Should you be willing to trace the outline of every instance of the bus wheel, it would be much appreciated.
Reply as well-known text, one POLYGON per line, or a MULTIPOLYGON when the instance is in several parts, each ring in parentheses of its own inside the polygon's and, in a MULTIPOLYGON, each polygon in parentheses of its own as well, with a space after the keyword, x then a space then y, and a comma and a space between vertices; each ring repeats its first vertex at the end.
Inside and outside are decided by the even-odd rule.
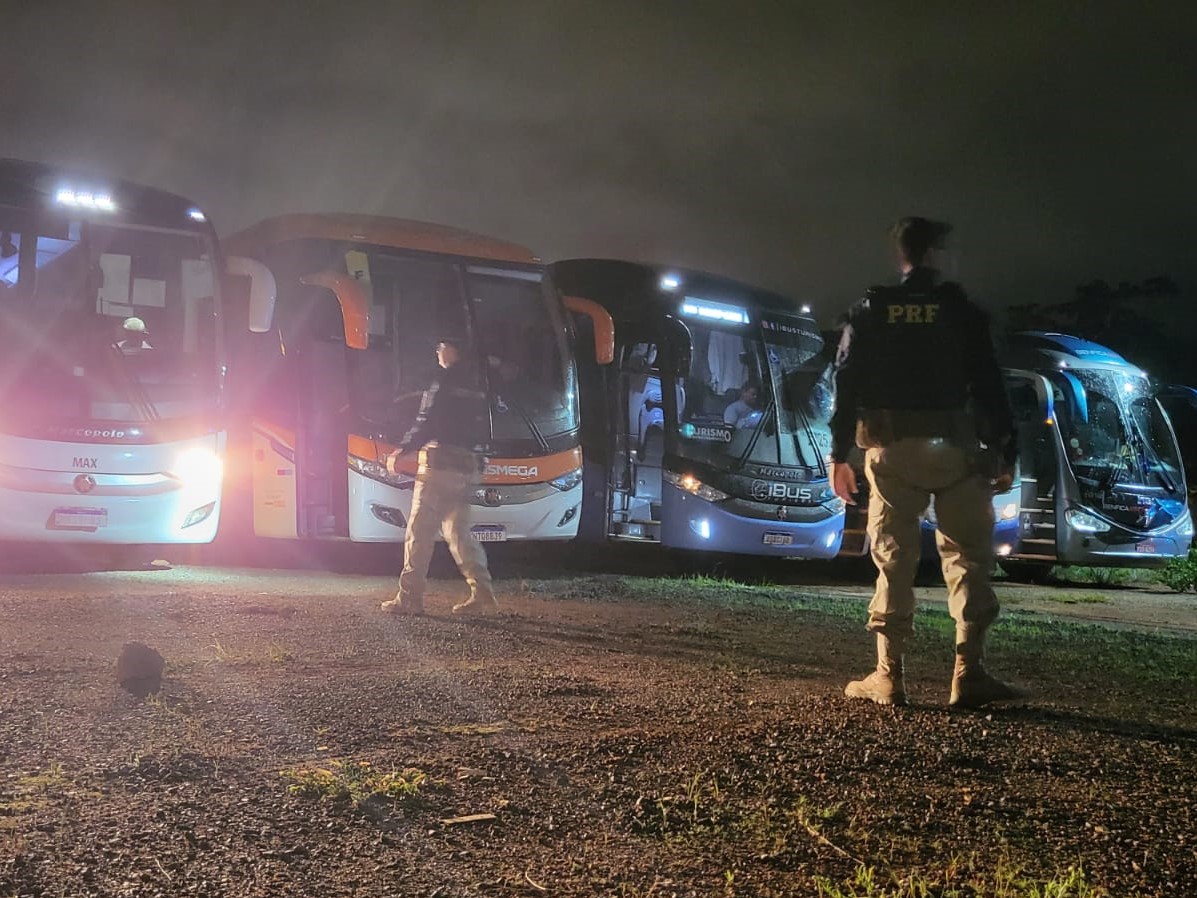
POLYGON ((1011 581, 1017 582, 1037 584, 1047 583, 1050 579, 1051 572, 1053 567, 1051 563, 1004 559, 998 563, 1000 567, 1011 581))

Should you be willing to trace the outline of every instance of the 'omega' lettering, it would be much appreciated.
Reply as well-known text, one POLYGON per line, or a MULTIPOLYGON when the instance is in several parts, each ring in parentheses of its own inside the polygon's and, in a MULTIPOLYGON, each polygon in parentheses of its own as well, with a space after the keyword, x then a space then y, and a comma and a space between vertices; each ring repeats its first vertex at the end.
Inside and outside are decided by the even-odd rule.
POLYGON ((513 476, 527 479, 531 479, 538 476, 538 466, 534 465, 512 465, 486 464, 484 472, 486 476, 513 476))

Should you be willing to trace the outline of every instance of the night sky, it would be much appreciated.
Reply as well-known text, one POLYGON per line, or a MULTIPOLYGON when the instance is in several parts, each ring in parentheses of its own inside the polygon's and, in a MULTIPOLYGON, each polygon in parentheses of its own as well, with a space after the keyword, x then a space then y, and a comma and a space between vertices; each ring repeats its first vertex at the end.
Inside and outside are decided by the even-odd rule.
POLYGON ((1077 283, 1100 278, 1116 282, 1167 273, 1197 297, 1197 16, 1187 4, 1014 3, 1010 4, 575 2, 188 3, 8 2, 0 15, 0 155, 75 164, 151 183, 199 200, 225 234, 265 216, 290 211, 356 211, 424 219, 464 227, 529 245, 543 257, 602 256, 658 260, 743 278, 811 302, 828 322, 869 284, 890 277, 885 228, 902 213, 945 218, 956 225, 953 271, 979 300, 994 308, 1017 302, 1068 299, 1077 283))

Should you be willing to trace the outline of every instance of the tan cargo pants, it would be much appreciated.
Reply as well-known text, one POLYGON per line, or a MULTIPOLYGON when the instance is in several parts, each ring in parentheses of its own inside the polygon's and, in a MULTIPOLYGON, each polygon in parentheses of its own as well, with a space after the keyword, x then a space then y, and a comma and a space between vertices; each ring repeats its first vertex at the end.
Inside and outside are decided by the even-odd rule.
POLYGON ((871 489, 867 527, 878 576, 874 595, 869 607, 869 629, 903 641, 912 633, 915 604, 913 585, 919 564, 921 539, 920 517, 934 495, 938 525, 936 539, 948 592, 949 612, 958 625, 983 631, 997 616, 999 607, 988 576, 993 564, 992 545, 994 520, 991 489, 984 479, 973 472, 967 452, 942 438, 905 438, 882 448, 868 448, 865 457, 865 472, 871 489))
POLYGON ((397 597, 403 606, 422 607, 428 569, 438 533, 442 534, 458 567, 475 595, 484 601, 494 599, 493 587, 484 549, 471 533, 471 512, 470 499, 479 482, 478 475, 455 470, 437 469, 421 463, 418 470, 405 540, 405 563, 400 577, 397 597))

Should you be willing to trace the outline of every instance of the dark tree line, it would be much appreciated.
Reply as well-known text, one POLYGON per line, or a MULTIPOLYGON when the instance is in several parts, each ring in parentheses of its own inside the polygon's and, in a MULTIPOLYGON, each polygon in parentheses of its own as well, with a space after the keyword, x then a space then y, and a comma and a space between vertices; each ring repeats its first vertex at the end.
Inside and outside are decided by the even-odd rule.
POLYGON ((1109 347, 1162 381, 1197 385, 1197 307, 1172 278, 1162 275, 1136 282, 1122 282, 1115 286, 1097 280, 1078 285, 1073 299, 1055 303, 1034 303, 1012 306, 1007 311, 1007 331, 1012 332, 1027 330, 1045 330, 1073 334, 1109 347))

